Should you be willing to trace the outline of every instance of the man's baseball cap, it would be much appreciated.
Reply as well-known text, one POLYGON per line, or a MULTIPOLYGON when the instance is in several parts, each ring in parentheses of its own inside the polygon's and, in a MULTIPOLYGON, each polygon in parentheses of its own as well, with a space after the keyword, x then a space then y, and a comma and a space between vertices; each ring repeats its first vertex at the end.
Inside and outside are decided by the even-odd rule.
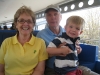
POLYGON ((60 10, 59 6, 55 5, 52 4, 52 5, 47 6, 45 10, 45 14, 46 13, 50 10, 53 9, 59 12, 60 12, 60 10))

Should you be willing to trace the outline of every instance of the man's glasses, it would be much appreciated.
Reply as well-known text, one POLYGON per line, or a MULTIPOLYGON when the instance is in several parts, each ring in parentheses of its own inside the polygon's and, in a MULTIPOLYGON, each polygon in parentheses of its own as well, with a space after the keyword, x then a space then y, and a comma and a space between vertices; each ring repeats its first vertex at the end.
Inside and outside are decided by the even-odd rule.
POLYGON ((30 20, 19 19, 21 20, 17 20, 20 24, 24 24, 26 21, 28 24, 32 24, 34 22, 30 20))

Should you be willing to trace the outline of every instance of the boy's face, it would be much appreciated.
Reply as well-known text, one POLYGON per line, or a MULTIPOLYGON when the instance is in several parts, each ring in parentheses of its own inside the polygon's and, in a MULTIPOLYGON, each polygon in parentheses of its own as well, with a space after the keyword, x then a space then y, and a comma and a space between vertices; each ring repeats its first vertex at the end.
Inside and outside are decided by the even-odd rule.
POLYGON ((66 33, 69 37, 74 38, 79 37, 79 36, 82 32, 82 27, 79 25, 77 25, 73 23, 69 22, 68 25, 65 26, 66 33))

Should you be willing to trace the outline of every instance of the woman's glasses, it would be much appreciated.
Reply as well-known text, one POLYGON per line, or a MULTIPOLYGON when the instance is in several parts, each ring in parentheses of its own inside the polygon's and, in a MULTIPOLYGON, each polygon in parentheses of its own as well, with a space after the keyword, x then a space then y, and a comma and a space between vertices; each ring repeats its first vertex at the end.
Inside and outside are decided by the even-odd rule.
POLYGON ((21 20, 17 20, 20 24, 24 24, 26 21, 28 24, 32 24, 34 22, 30 20, 19 19, 21 20))

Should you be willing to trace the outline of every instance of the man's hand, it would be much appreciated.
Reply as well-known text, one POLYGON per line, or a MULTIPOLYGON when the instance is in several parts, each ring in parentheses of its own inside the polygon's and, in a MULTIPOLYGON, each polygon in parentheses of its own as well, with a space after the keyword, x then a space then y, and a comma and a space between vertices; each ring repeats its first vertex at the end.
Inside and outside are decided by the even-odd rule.
POLYGON ((76 44, 76 49, 78 54, 80 54, 82 50, 82 49, 79 44, 79 41, 77 41, 76 44))
POLYGON ((64 42, 58 46, 58 48, 62 48, 62 54, 58 56, 65 56, 73 51, 67 46, 65 46, 66 44, 66 42, 64 42))
POLYGON ((59 48, 66 45, 68 43, 64 42, 57 47, 59 48))

